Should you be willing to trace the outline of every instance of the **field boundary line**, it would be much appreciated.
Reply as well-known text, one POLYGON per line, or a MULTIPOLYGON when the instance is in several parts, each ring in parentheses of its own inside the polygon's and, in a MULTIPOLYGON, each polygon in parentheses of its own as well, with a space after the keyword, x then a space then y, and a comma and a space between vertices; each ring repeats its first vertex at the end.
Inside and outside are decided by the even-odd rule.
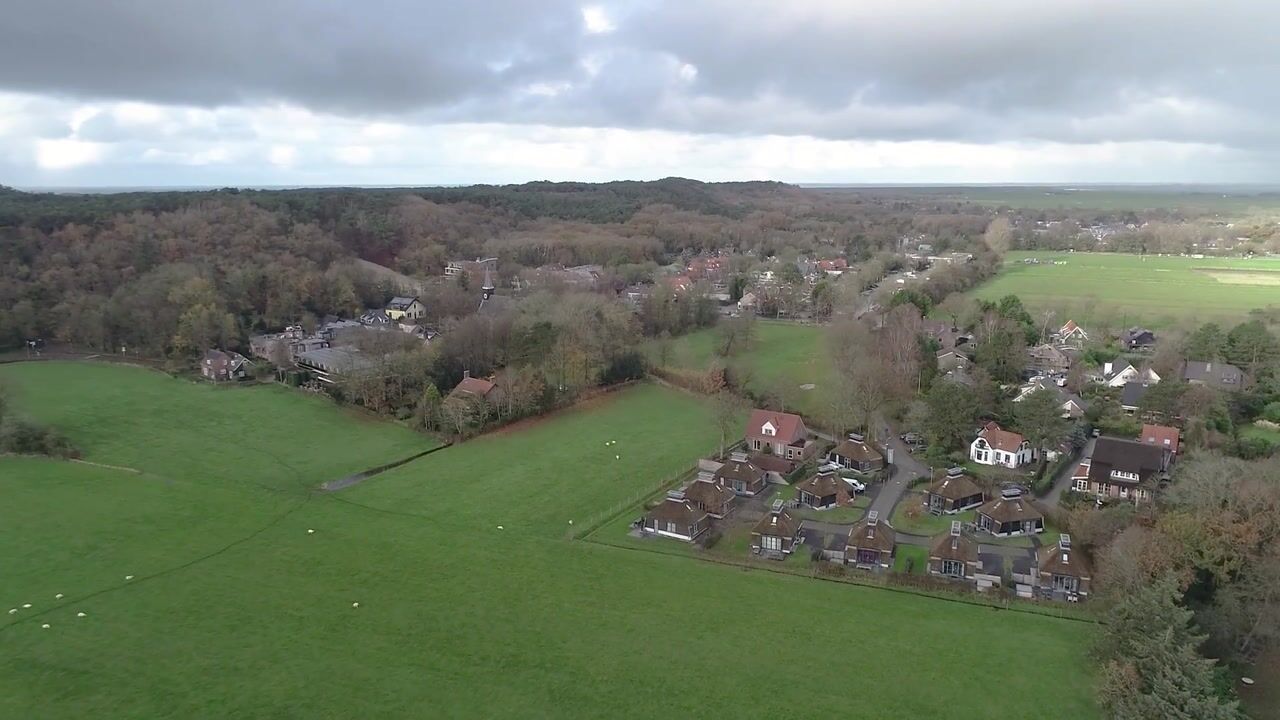
POLYGON ((444 444, 389 463, 361 471, 336 480, 326 481, 319 486, 319 490, 326 492, 336 492, 361 483, 366 480, 390 470, 406 465, 421 458, 453 446, 451 441, 444 444))
POLYGON ((875 590, 880 590, 1001 611, 1008 611, 1094 625, 1106 625, 1105 621, 1098 618, 1083 617, 1073 614, 1063 614, 1033 606, 1024 606, 1019 603, 1000 603, 992 601, 981 601, 950 593, 932 593, 910 588, 864 581, 852 576, 837 577, 820 573, 815 570, 800 572, 781 566, 772 566, 749 561, 699 555, 674 553, 656 549, 644 548, 588 538, 579 541, 603 547, 627 551, 632 551, 738 568, 748 572, 754 570, 804 579, 818 580, 842 585, 862 587, 875 590))
POLYGON ((126 466, 120 466, 74 458, 70 458, 69 462, 102 468, 128 472, 135 474, 143 474, 142 470, 126 466))

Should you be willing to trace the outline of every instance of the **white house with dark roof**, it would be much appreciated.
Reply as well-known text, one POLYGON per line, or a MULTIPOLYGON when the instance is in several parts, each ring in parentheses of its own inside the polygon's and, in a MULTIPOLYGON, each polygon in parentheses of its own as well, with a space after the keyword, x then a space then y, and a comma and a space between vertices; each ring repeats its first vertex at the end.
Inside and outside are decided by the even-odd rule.
POLYGON ((977 438, 971 443, 970 458, 973 462, 984 465, 997 465, 1012 468, 1016 468, 1034 461, 1036 457, 1036 451, 1021 434, 1002 429, 996 422, 989 422, 979 433, 977 438))

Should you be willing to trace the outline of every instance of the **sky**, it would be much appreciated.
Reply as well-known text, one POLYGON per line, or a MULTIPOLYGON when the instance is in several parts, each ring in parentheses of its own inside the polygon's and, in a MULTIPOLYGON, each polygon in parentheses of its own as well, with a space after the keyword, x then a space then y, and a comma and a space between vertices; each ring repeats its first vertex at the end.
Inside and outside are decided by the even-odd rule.
POLYGON ((7 0, 0 28, 0 184, 22 187, 121 186, 419 185, 688 177, 709 181, 762 179, 813 183, 1280 182, 1280 44, 1274 40, 1280 9, 1275 0, 988 0, 978 3, 914 0, 647 0, 584 2, 565 0, 218 0, 7 0))

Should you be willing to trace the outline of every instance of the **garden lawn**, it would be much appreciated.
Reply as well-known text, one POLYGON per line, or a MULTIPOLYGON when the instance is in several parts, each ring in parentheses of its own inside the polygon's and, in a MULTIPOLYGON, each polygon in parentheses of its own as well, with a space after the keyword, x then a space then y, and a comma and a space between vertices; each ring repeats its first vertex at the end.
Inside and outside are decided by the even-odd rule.
POLYGON ((933 536, 950 530, 953 520, 968 523, 973 522, 975 514, 972 509, 953 514, 934 515, 922 507, 924 494, 917 491, 909 491, 903 495, 894 510, 890 523, 897 530, 917 535, 933 536), (913 518, 909 517, 907 512, 909 508, 919 509, 919 513, 913 518))
POLYGON ((1240 436, 1247 438, 1257 438, 1268 441, 1273 445, 1280 445, 1280 431, 1258 425, 1251 424, 1240 428, 1240 436))
POLYGON ((685 557, 562 539, 565 520, 660 484, 675 465, 688 465, 715 441, 675 415, 706 412, 681 393, 643 386, 533 426, 436 453, 338 495, 303 492, 294 477, 315 483, 428 444, 400 428, 348 416, 316 398, 264 388, 212 390, 136 369, 41 365, 0 368, 5 381, 21 376, 20 407, 53 419, 94 459, 139 467, 141 475, 39 459, 0 458, 0 647, 0 717, 79 718, 380 717, 696 717, 987 717, 985 704, 953 702, 981 682, 1000 677, 1002 713, 1013 717, 1094 718, 1088 624, 774 573, 750 572, 685 557), (803 666, 815 657, 845 657, 853 646, 879 646, 888 660, 859 666, 859 684, 814 694, 807 685, 726 680, 726 663, 750 677, 751 657, 763 646, 781 667, 803 666), (972 640, 996 631, 1032 650, 1018 672, 972 640), (619 435, 619 453, 634 461, 621 476, 599 470, 605 433, 619 435), (110 411, 103 402, 117 390, 104 380, 134 386, 128 411, 110 411), (304 449, 245 453, 279 433, 304 449), (832 617, 821 633, 796 632, 795 617, 832 617), (750 618, 725 610, 751 598, 750 618), (905 677, 929 677, 931 692, 923 693, 905 677), (204 418, 227 418, 203 436, 204 418), (272 427, 276 415, 291 422, 285 430, 272 427), (77 418, 108 418, 106 428, 77 418))
POLYGON ((927 570, 928 552, 926 548, 914 545, 898 544, 895 550, 893 570, 900 573, 925 574, 927 570))
POLYGON ((1142 256, 1114 253, 1012 252, 998 275, 972 292, 975 297, 992 300, 1014 293, 1032 310, 1056 310, 1060 321, 1070 318, 1088 327, 1103 322, 1114 329, 1140 324, 1156 328, 1178 325, 1184 327, 1207 320, 1241 321, 1250 309, 1280 306, 1280 258, 1206 258, 1142 256), (1024 258, 1039 258, 1040 264, 1024 264, 1024 258), (1053 265, 1052 260, 1063 261, 1066 265, 1053 265))
MULTIPOLYGON (((727 358, 727 366, 741 377, 749 377, 748 387, 756 393, 782 391, 788 404, 808 417, 820 417, 827 413, 823 393, 832 387, 835 375, 826 341, 825 328, 817 326, 783 321, 757 320, 753 345, 727 358), (814 384, 814 389, 804 390, 800 386, 814 384)), ((687 334, 673 339, 673 351, 668 363, 672 367, 686 370, 705 371, 718 356, 716 350, 720 337, 719 329, 711 328, 687 334)), ((651 346, 650 360, 658 363, 655 346, 651 346)))

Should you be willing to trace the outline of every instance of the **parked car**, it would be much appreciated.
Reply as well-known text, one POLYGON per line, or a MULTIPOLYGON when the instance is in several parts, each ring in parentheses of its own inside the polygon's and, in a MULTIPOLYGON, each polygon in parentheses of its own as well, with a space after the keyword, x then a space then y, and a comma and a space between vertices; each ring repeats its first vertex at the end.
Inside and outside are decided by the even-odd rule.
POLYGON ((843 479, 851 488, 856 493, 863 493, 866 489, 866 484, 855 478, 849 478, 847 477, 843 479))
POLYGON ((908 432, 900 436, 900 439, 905 443, 912 445, 920 445, 924 442, 923 438, 920 434, 913 432, 908 432))

